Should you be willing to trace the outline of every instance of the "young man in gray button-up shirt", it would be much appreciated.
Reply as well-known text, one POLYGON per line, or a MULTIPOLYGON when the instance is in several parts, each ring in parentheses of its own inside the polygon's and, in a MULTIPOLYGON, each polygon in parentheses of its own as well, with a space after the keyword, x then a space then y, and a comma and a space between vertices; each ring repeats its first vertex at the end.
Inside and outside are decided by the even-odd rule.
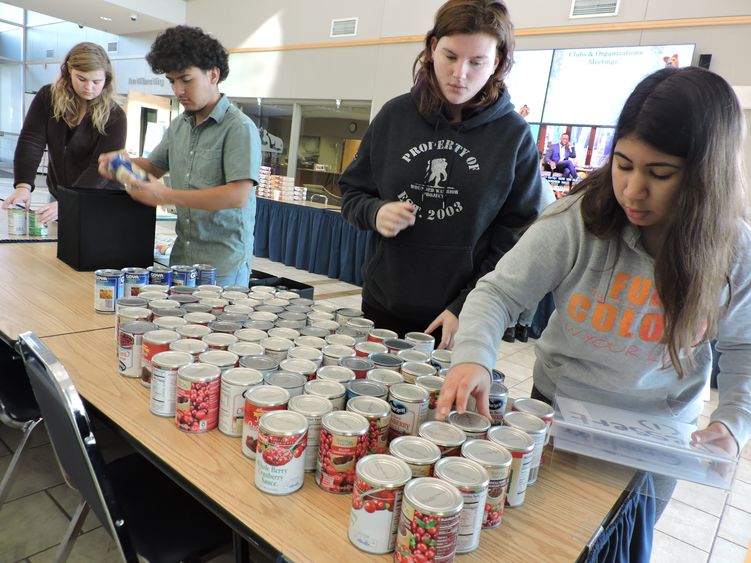
MULTIPOLYGON (((254 123, 219 92, 218 85, 229 73, 227 52, 217 40, 203 32, 200 28, 177 26, 166 30, 156 38, 146 58, 154 72, 165 74, 185 111, 173 121, 164 137, 148 158, 134 158, 133 162, 154 177, 145 183, 133 179, 125 183, 132 198, 146 205, 172 204, 177 207, 177 237, 170 258, 171 264, 209 263, 217 267, 217 285, 247 285, 252 261, 255 206, 254 184, 257 184, 261 155, 259 134, 254 123), (155 180, 170 171, 171 189, 155 180)), ((109 177, 107 167, 111 154, 100 157, 100 173, 109 177)))

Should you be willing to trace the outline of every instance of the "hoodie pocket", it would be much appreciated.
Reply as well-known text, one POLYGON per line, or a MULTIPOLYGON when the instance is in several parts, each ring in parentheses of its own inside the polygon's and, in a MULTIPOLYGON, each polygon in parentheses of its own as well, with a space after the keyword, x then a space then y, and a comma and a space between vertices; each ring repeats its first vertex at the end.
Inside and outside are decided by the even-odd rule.
POLYGON ((471 247, 423 245, 403 242, 397 237, 393 239, 381 239, 365 269, 365 283, 366 293, 374 299, 375 303, 392 313, 418 317, 425 317, 437 314, 453 301, 474 276, 474 268, 471 247))

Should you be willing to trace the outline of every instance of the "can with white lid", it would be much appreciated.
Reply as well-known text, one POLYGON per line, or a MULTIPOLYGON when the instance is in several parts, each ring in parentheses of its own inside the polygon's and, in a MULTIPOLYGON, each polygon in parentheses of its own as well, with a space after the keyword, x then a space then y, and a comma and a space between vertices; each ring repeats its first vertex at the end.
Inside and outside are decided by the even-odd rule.
POLYGON ((143 339, 143 335, 148 332, 157 329, 153 323, 146 321, 134 321, 121 324, 119 328, 118 339, 118 365, 120 374, 129 377, 141 377, 143 351, 142 353, 143 339))
POLYGON ((243 396, 245 400, 243 420, 241 448, 244 455, 252 459, 256 459, 256 454, 260 419, 266 412, 286 410, 290 397, 288 392, 284 388, 267 385, 260 385, 243 391, 243 396))
POLYGON ((368 341, 375 342, 382 344, 386 340, 399 337, 397 333, 388 329, 378 328, 373 328, 369 333, 367 339, 368 341))
POLYGON ((545 445, 549 444, 550 433, 550 429, 554 416, 554 410, 552 406, 543 401, 530 398, 518 398, 513 401, 512 410, 524 412, 536 416, 544 421, 546 425, 545 445))
MULTIPOLYGON (((316 321, 311 321, 309 326, 313 328, 323 329, 323 330, 327 331, 327 334, 334 334, 340 325, 334 320, 314 320, 316 321)), ((305 334, 305 330, 300 329, 301 334, 305 334)))
POLYGON ((485 439, 491 422, 484 416, 475 412, 467 411, 460 413, 454 410, 448 414, 447 421, 451 424, 456 426, 464 431, 468 438, 474 438, 485 439))
POLYGON ((154 316, 153 321, 157 328, 163 330, 174 330, 179 327, 187 325, 189 323, 183 317, 175 316, 164 316, 166 315, 158 316, 154 316))
MULTIPOLYGON (((321 367, 323 357, 320 349, 308 346, 297 345, 288 351, 287 359, 300 360, 306 360, 312 362, 316 370, 321 367)), ((315 378, 315 370, 312 377, 315 378)), ((308 337, 299 337, 303 339, 308 337)))
POLYGON ((442 421, 434 421, 423 422, 419 428, 418 435, 434 443, 439 449, 443 457, 456 456, 460 455, 460 448, 467 439, 465 432, 458 427, 442 421))
POLYGON ((300 336, 300 333, 296 330, 292 328, 287 328, 278 326, 273 328, 269 329, 267 333, 269 337, 282 338, 293 341, 300 336))
POLYGON ((192 324, 197 324, 207 326, 216 320, 216 316, 214 314, 206 312, 189 312, 183 317, 187 323, 192 324))
POLYGON ((238 340, 227 347, 227 350, 238 355, 239 359, 248 356, 262 356, 264 352, 263 347, 257 343, 238 340))
POLYGON ((435 420, 435 413, 440 391, 445 380, 435 375, 425 375, 417 377, 415 384, 420 387, 424 388, 429 394, 429 402, 426 420, 435 420))
POLYGON ((237 437, 242 436, 242 428, 245 402, 243 394, 246 390, 264 384, 263 375, 256 370, 245 368, 230 368, 222 374, 220 389, 220 398, 218 428, 224 434, 237 437))
POLYGON ((400 373, 394 371, 389 369, 379 368, 375 368, 367 372, 366 379, 369 380, 384 384, 389 388, 394 384, 404 382, 403 378, 400 373))
MULTIPOLYGON (((177 374, 177 400, 175 416, 176 425, 181 430, 192 433, 206 432, 216 428, 218 421, 218 414, 220 387, 220 369, 216 366, 203 363, 190 363, 179 368, 177 374)), ((177 352, 169 352, 169 354, 177 354, 177 352)))
POLYGON ((344 385, 336 381, 316 379, 307 382, 304 387, 304 394, 317 395, 327 399, 331 402, 333 410, 337 411, 344 409, 346 401, 346 389, 344 385))
POLYGON ((337 493, 352 493, 355 478, 355 465, 365 455, 369 424, 366 418, 354 412, 340 411, 334 411, 323 416, 318 460, 316 468, 316 483, 325 491, 337 493))
POLYGON ((368 358, 350 356, 339 359, 339 365, 350 369, 354 372, 357 379, 365 379, 368 371, 375 369, 375 365, 373 361, 368 358))
POLYGON ((295 345, 299 347, 309 347, 314 348, 320 351, 326 344, 326 339, 315 336, 301 334, 301 335, 294 339, 295 345))
POLYGON ((449 368, 451 364, 452 351, 447 349, 435 349, 431 354, 431 360, 436 363, 442 368, 449 368))
POLYGON ((260 418, 255 467, 255 484, 258 489, 269 494, 284 495, 295 492, 303 486, 305 469, 305 455, 307 443, 308 423, 306 417, 299 413, 283 410, 264 413, 260 418))
POLYGON ((406 349, 398 352, 397 356, 402 359, 405 363, 410 362, 424 363, 426 364, 430 362, 430 355, 423 352, 419 350, 413 349, 406 349))
POLYGON ((463 503, 462 495, 456 487, 449 483, 429 476, 411 480, 405 487, 398 530, 395 558, 396 563, 418 561, 453 562, 455 556, 463 503))
POLYGON ((232 334, 218 332, 214 332, 203 337, 202 339, 208 346, 210 350, 227 350, 230 345, 235 343, 238 341, 237 337, 232 334))
POLYGON ((141 381, 144 386, 150 387, 152 376, 152 359, 156 354, 170 350, 170 344, 180 338, 176 332, 169 330, 155 330, 144 333, 142 341, 141 381))
POLYGON ((270 373, 277 371, 279 367, 279 362, 275 359, 269 356, 246 356, 239 359, 239 366, 248 368, 255 369, 262 373, 264 376, 270 373))
POLYGON ((170 344, 170 350, 190 353, 194 357, 194 361, 197 361, 199 355, 207 351, 208 349, 207 345, 200 340, 188 338, 182 338, 170 344))
POLYGON ((391 386, 389 393, 389 402, 391 406, 392 415, 389 434, 390 440, 405 435, 417 435, 419 427, 426 419, 429 397, 428 392, 424 389, 408 383, 398 383, 391 386))
POLYGON ((138 321, 152 321, 152 311, 145 307, 120 307, 115 309, 115 330, 116 342, 119 337, 119 330, 121 325, 126 323, 138 321))
POLYGON ((484 467, 488 473, 490 478, 487 499, 485 505, 482 528, 495 528, 499 526, 502 519, 509 477, 511 471, 512 455, 506 448, 494 442, 480 439, 473 439, 465 442, 461 449, 462 456, 478 463, 484 467))
POLYGON ((391 411, 389 403, 381 398, 362 395, 354 397, 347 401, 346 410, 352 412, 362 415, 369 421, 369 427, 366 454, 384 454, 388 452, 388 434, 391 415, 391 411))
POLYGON ((237 367, 239 359, 237 355, 231 352, 224 350, 209 350, 199 355, 199 361, 203 363, 214 365, 219 368, 222 373, 233 367, 237 367))
POLYGON ((187 325, 179 326, 174 329, 182 338, 187 338, 199 340, 211 333, 211 329, 204 325, 188 324, 187 325))
POLYGON ((189 354, 182 352, 164 351, 156 354, 150 359, 151 369, 150 401, 149 405, 150 411, 157 416, 171 417, 175 415, 177 390, 176 390, 178 370, 183 366, 193 363, 193 357, 189 354))
POLYGON ((357 464, 355 485, 353 489, 352 504, 348 534, 350 541, 361 550, 376 554, 388 553, 394 551, 404 486, 412 478, 409 468, 403 461, 388 455, 376 454, 363 457, 357 464))
POLYGON ((489 475, 484 467, 472 460, 460 457, 448 457, 440 460, 436 463, 434 471, 436 477, 453 485, 459 490, 462 495, 464 503, 462 511, 456 549, 456 553, 466 553, 476 550, 479 546, 486 501, 488 493, 489 475))
POLYGON ((335 319, 339 324, 343 326, 347 324, 350 319, 363 316, 363 311, 358 309, 352 308, 341 308, 336 310, 335 319))
POLYGON ((260 344, 265 348, 265 354, 273 358, 279 362, 287 358, 287 354, 288 350, 294 347, 294 343, 290 340, 282 338, 269 337, 261 341, 260 344))
POLYGON ((354 348, 346 345, 338 344, 328 344, 322 348, 323 360, 323 366, 338 366, 341 359, 355 356, 354 348))
POLYGON ((240 341, 245 341, 260 344, 261 341, 268 337, 267 333, 261 330, 250 328, 243 328, 238 330, 233 333, 238 339, 240 341))
POLYGON ((528 482, 528 486, 532 485, 536 482, 541 462, 547 428, 545 421, 534 415, 525 412, 517 411, 513 411, 506 414, 503 422, 504 426, 509 426, 526 432, 534 441, 534 449, 530 467, 530 472, 528 482))
POLYGON ((430 441, 424 438, 417 436, 402 436, 392 440, 389 446, 389 453, 394 456, 404 461, 411 468, 413 478, 431 476, 433 475, 435 463, 440 459, 441 453, 438 447, 430 441))
POLYGON ((370 356, 370 358, 374 363, 376 368, 385 369, 389 369, 400 373, 401 367, 404 361, 395 354, 387 353, 375 353, 370 356))
POLYGON ((436 373, 436 369, 432 365, 420 362, 405 362, 400 366, 400 371, 406 383, 416 383, 417 378, 425 376, 434 376, 436 373))
POLYGON ((424 352, 429 356, 432 352, 435 346, 435 338, 429 334, 421 332, 409 332, 405 334, 404 340, 413 345, 414 349, 424 352))
POLYGON ((512 454, 512 462, 508 480, 506 500, 506 505, 510 507, 516 507, 523 504, 527 487, 532 459, 535 446, 533 439, 523 431, 509 426, 494 426, 488 432, 488 441, 502 446, 512 454))
POLYGON ((297 373, 285 371, 277 371, 265 375, 264 378, 265 384, 275 386, 281 387, 287 390, 291 397, 302 395, 304 391, 304 387, 307 382, 306 377, 297 373))
POLYGON ((354 372, 348 368, 342 366, 328 365, 323 365, 316 371, 316 379, 334 381, 344 384, 357 378, 354 372))
POLYGON ((355 344, 355 350, 356 356, 361 357, 368 357, 375 353, 388 353, 388 348, 381 343, 365 340, 355 344))
MULTIPOLYGON (((296 373, 302 375, 306 381, 313 380, 316 376, 316 364, 311 360, 295 358, 290 358, 288 354, 288 358, 284 360, 280 363, 280 369, 286 371, 296 373)), ((297 348, 293 348, 294 351, 297 348)))
POLYGON ((308 422, 308 434, 307 445, 305 453, 305 471, 315 471, 319 450, 320 440, 321 420, 323 416, 333 410, 331 402, 325 398, 320 396, 304 394, 296 396, 291 398, 288 404, 288 410, 300 413, 305 416, 308 422))

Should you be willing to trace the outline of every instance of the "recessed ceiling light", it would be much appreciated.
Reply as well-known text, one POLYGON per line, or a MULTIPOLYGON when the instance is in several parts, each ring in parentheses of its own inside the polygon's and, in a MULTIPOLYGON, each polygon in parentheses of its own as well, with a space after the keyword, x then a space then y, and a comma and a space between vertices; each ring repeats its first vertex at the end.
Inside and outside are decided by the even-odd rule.
POLYGON ((99 16, 99 19, 106 21, 112 21, 112 18, 104 16, 99 16))

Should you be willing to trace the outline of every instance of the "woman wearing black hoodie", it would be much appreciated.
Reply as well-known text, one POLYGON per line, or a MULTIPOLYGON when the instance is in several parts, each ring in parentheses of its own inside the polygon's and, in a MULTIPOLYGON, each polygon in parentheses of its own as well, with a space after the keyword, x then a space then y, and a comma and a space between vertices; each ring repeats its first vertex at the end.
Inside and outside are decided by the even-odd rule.
POLYGON ((375 230, 364 266, 363 312, 377 327, 393 329, 400 334, 410 331, 435 332, 441 348, 451 348, 463 302, 478 279, 494 268, 500 257, 516 243, 523 228, 535 219, 542 208, 544 199, 537 149, 526 121, 515 111, 503 80, 512 66, 513 29, 504 3, 490 0, 449 0, 437 11, 434 28, 426 35, 424 50, 418 55, 413 69, 415 84, 410 92, 387 102, 368 128, 355 159, 341 178, 343 216, 359 228, 375 230))

